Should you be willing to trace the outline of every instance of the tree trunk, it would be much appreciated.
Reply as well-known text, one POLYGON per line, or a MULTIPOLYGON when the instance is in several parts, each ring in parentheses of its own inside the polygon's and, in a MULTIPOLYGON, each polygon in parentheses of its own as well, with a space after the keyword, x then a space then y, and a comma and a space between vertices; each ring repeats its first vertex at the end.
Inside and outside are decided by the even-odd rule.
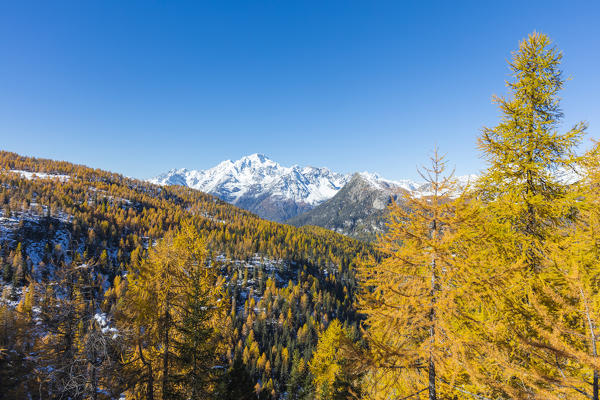
POLYGON ((153 373, 151 364, 147 364, 148 377, 147 396, 147 400, 154 400, 153 385, 154 387, 153 373))
MULTIPOLYGON (((581 299, 584 304, 585 308, 586 316, 590 333, 590 345, 594 358, 597 358, 598 355, 596 343, 595 324, 591 316, 587 300, 584 293, 582 287, 579 288, 581 299)), ((592 400, 599 400, 599 371, 594 368, 593 377, 593 387, 592 400)))
POLYGON ((144 359, 141 344, 141 343, 138 339, 138 350, 140 355, 140 359, 143 365, 145 365, 147 369, 147 400, 154 400, 154 396, 153 389, 154 383, 153 376, 152 365, 144 359))
POLYGON ((429 381, 428 385, 429 389, 429 400, 435 400, 437 399, 436 390, 436 377, 435 364, 433 359, 434 358, 430 356, 429 363, 429 381))
MULTIPOLYGON (((431 302, 430 319, 430 332, 431 348, 429 357, 428 382, 429 400, 437 400, 436 391, 436 375, 435 364, 433 356, 433 347, 435 343, 435 317, 436 319, 435 307, 437 291, 436 262, 435 254, 431 263, 431 294, 432 298, 431 302)), ((437 237, 437 219, 433 220, 432 234, 434 239, 437 237)), ((437 186, 436 188, 436 197, 437 195, 437 186)))
POLYGON ((168 303, 167 308, 165 313, 163 349, 163 359, 162 392, 162 396, 163 400, 168 398, 167 394, 168 390, 169 356, 169 335, 170 315, 168 309, 168 303))
POLYGON ((595 369, 594 371, 593 380, 593 400, 599 400, 599 374, 598 370, 595 369))

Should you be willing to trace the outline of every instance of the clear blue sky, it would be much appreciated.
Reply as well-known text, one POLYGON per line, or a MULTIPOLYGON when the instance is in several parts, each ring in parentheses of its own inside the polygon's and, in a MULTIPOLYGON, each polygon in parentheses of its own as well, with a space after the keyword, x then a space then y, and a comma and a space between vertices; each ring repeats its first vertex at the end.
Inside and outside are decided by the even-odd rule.
POLYGON ((493 94, 504 94, 508 72, 506 61, 521 39, 534 30, 548 33, 565 55, 563 70, 571 78, 562 94, 567 126, 581 119, 590 122, 590 137, 598 137, 600 121, 600 1, 309 1, 194 1, 88 1, 52 2, 7 1, 0 4, 0 148, 28 155, 72 161, 145 179, 174 167, 207 168, 225 159, 233 159, 259 151, 284 164, 325 166, 340 172, 371 170, 391 179, 415 177, 415 166, 424 162, 435 143, 447 154, 459 174, 477 172, 483 165, 476 148, 476 139, 482 125, 495 126, 499 113, 490 100, 493 94))

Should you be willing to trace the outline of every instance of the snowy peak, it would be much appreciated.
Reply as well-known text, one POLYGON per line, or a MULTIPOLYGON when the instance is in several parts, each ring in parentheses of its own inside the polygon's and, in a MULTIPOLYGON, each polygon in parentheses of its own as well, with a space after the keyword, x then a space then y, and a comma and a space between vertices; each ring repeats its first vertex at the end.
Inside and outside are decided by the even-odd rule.
POLYGON ((253 155, 246 156, 234 162, 228 160, 221 163, 215 168, 217 173, 218 172, 226 171, 225 172, 233 175, 237 174, 251 180, 255 180, 259 178, 267 178, 278 175, 283 169, 281 165, 261 154, 251 154, 253 155))
POLYGON ((255 153, 250 155, 242 157, 239 161, 235 161, 245 167, 247 166, 250 167, 253 165, 257 166, 270 165, 274 165, 278 166, 279 164, 270 159, 264 155, 259 153, 255 153))
POLYGON ((395 181, 386 179, 375 173, 365 172, 356 173, 357 175, 374 187, 383 190, 396 190, 401 189, 412 192, 417 191, 423 186, 423 183, 410 180, 405 180, 395 181))
MULTIPOLYGON (((262 154, 256 153, 242 157, 237 161, 226 160, 207 170, 173 169, 150 180, 150 182, 162 185, 182 185, 215 195, 223 200, 256 213, 261 217, 281 222, 307 211, 332 198, 352 179, 361 179, 364 184, 382 193, 397 194, 403 191, 408 191, 418 196, 427 194, 427 185, 423 182, 408 180, 391 181, 371 172, 362 172, 351 175, 336 173, 326 168, 294 165, 290 167, 283 166, 262 154)), ((471 177, 458 177, 459 180, 467 180, 471 177)))
MULTIPOLYGON (((173 169, 150 180, 150 182, 162 185, 183 185, 215 195, 228 202, 245 207, 266 218, 280 220, 278 216, 268 215, 270 211, 261 212, 257 205, 251 200, 255 199, 263 201, 268 198, 273 201, 292 203, 296 206, 302 206, 297 210, 300 212, 312 207, 332 197, 349 180, 349 176, 332 172, 328 168, 304 167, 299 166, 285 167, 262 154, 256 153, 241 158, 235 161, 227 160, 210 169, 204 170, 173 169)), ((266 207, 270 209, 278 209, 272 204, 261 204, 261 207, 266 207)))

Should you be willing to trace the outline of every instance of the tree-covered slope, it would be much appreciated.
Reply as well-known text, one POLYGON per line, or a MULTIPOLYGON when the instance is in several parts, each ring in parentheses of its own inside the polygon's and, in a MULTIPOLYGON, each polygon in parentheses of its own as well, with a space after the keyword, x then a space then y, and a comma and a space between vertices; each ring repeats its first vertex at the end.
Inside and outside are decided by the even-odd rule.
MULTIPOLYGON (((116 290, 115 282, 121 282, 135 260, 142 259, 169 230, 178 228, 182 221, 189 221, 207 243, 209 263, 217 268, 226 281, 226 298, 232 334, 228 356, 233 367, 236 359, 242 360, 231 373, 242 374, 256 392, 279 398, 284 393, 293 393, 308 382, 306 364, 316 344, 318 333, 333 317, 345 321, 356 332, 356 317, 352 306, 355 288, 353 268, 357 258, 371 251, 368 245, 322 228, 312 227, 298 228, 265 220, 202 192, 179 186, 159 186, 108 172, 63 162, 25 157, 12 153, 0 152, 0 258, 3 292, 0 324, 7 333, 0 338, 0 348, 9 349, 10 357, 0 360, 3 366, 23 370, 16 376, 0 376, 9 398, 17 398, 31 392, 37 381, 49 393, 64 390, 48 372, 78 349, 46 357, 52 330, 59 318, 71 318, 73 324, 81 320, 114 320, 115 298, 103 299, 107 291, 116 290), (67 316, 55 314, 42 306, 48 284, 83 285, 96 288, 78 300, 84 305, 72 307, 77 311, 67 316), (29 298, 34 303, 29 314, 15 310, 33 290, 29 298), (65 271, 70 275, 79 277, 64 284, 65 271)), ((118 396, 131 382, 106 378, 102 385, 106 398, 118 396)), ((233 379, 229 384, 221 383, 221 393, 236 393, 238 382, 233 379)), ((64 342, 76 346, 76 330, 64 342)), ((120 362, 119 354, 111 361, 118 370, 120 362)))

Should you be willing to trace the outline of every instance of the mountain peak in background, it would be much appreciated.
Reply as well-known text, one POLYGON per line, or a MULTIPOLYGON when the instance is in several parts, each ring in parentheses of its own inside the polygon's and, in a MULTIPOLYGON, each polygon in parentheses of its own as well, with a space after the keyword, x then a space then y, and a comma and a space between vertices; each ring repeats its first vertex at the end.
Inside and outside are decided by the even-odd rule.
MULTIPOLYGON (((407 179, 396 181, 386 179, 375 173, 359 172, 352 174, 344 174, 333 172, 326 168, 294 166, 285 167, 259 152, 243 157, 236 161, 227 160, 210 169, 204 170, 173 169, 149 181, 161 185, 182 185, 214 195, 225 201, 255 213, 262 218, 297 225, 317 225, 364 240, 370 240, 385 229, 386 206, 401 193, 410 192, 417 196, 429 194, 429 184, 407 179)), ((476 179, 472 176, 457 177, 460 186, 465 186, 467 182, 476 179)))
POLYGON ((320 226, 362 240, 371 241, 375 239, 377 234, 384 232, 387 212, 387 207, 393 199, 398 199, 403 192, 418 190, 419 185, 410 181, 397 182, 385 180, 374 174, 362 172, 353 174, 348 183, 329 200, 302 214, 290 219, 288 223, 296 226, 313 225, 320 226))
POLYGON ((223 200, 251 211, 264 218, 281 222, 310 209, 334 196, 349 180, 349 176, 333 172, 326 168, 306 167, 296 166, 286 167, 259 153, 255 153, 243 157, 236 161, 227 160, 210 169, 204 170, 174 169, 149 180, 150 182, 162 185, 182 185, 215 195, 223 200))

